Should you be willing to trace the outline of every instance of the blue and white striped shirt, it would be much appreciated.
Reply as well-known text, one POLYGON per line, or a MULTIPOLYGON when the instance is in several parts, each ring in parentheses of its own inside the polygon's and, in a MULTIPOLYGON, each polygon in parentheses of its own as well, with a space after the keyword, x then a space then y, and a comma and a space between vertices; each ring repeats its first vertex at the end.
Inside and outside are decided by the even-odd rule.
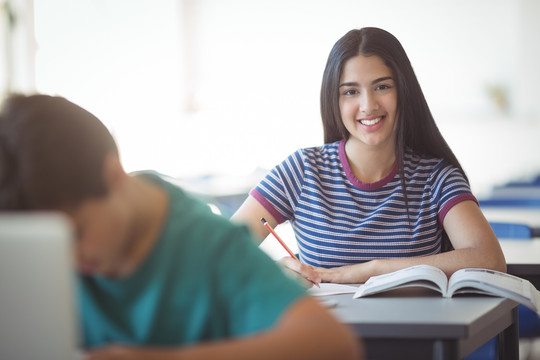
POLYGON ((444 215, 456 204, 465 200, 478 201, 472 194, 468 184, 459 170, 440 159, 422 157, 408 150, 404 157, 404 168, 409 214, 408 219, 397 163, 386 177, 374 183, 362 183, 353 174, 345 154, 344 141, 298 150, 277 166, 250 192, 274 217, 280 223, 290 220, 298 243, 301 261, 314 266, 331 267, 353 264, 379 258, 422 256, 439 253, 441 248, 444 215))

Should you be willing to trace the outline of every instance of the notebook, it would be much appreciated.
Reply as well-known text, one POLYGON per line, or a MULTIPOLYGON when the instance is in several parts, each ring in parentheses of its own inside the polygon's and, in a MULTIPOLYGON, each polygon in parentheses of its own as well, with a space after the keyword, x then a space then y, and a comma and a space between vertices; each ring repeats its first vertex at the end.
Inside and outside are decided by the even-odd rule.
POLYGON ((79 333, 77 323, 74 276, 71 251, 73 233, 69 221, 60 214, 50 213, 0 213, 0 359, 16 360, 21 359, 76 359, 81 357, 77 350, 79 333))

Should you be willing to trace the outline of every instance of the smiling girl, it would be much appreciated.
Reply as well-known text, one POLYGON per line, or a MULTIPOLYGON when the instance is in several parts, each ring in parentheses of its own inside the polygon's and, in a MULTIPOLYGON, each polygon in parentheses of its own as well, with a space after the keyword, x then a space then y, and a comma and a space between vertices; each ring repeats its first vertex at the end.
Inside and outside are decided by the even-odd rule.
POLYGON ((377 28, 365 28, 350 31, 337 41, 330 53, 323 77, 321 92, 321 110, 325 145, 298 150, 273 169, 252 191, 244 203, 233 216, 233 220, 247 223, 260 242, 269 234, 259 221, 263 216, 272 227, 289 220, 293 228, 298 244, 300 262, 288 257, 281 260, 284 265, 309 280, 315 282, 362 283, 370 277, 418 264, 436 265, 448 275, 463 267, 478 267, 506 271, 505 260, 497 239, 480 209, 461 166, 439 131, 434 120, 408 58, 400 43, 392 34, 377 28))

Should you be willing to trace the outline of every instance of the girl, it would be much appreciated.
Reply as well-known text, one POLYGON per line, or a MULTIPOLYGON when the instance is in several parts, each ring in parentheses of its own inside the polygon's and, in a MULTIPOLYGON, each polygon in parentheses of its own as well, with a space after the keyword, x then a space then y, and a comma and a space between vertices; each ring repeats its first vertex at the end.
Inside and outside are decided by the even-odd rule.
POLYGON ((247 223, 260 242, 269 234, 259 221, 263 216, 272 227, 289 220, 297 238, 301 263, 289 257, 282 260, 284 265, 312 282, 361 283, 374 276, 418 264, 436 265, 448 275, 463 267, 477 267, 505 271, 506 263, 498 241, 470 189, 467 177, 455 156, 439 132, 408 58, 399 41, 392 34, 377 28, 364 28, 347 32, 332 48, 324 71, 321 92, 321 109, 325 145, 298 150, 277 166, 251 191, 248 198, 233 216, 233 220, 247 223))

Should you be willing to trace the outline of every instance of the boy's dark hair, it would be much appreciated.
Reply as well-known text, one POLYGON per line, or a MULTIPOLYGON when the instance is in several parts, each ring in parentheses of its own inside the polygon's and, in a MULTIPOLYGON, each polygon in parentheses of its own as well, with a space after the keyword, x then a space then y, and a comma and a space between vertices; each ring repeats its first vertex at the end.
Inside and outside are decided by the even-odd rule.
POLYGON ((98 118, 64 98, 44 95, 13 95, 5 101, 0 113, 0 210, 69 210, 88 198, 105 196, 107 192, 103 171, 105 157, 109 154, 118 154, 117 146, 111 134, 98 118))

